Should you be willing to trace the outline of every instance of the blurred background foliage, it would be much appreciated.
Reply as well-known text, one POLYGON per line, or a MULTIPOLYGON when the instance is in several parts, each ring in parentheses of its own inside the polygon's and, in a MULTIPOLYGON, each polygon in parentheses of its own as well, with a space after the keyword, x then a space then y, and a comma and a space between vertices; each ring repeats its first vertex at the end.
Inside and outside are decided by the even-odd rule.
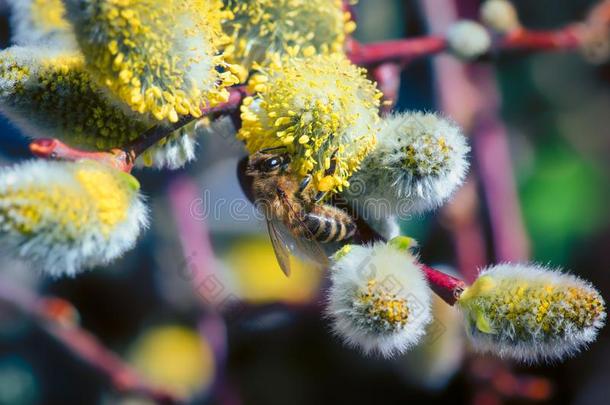
MULTIPOLYGON (((196 394, 193 404, 309 404, 430 403, 455 404, 540 403, 599 404, 610 398, 610 341, 607 327, 590 351, 562 364, 545 367, 504 366, 497 359, 465 355, 462 326, 457 312, 437 302, 428 340, 403 358, 388 361, 364 357, 342 345, 331 335, 327 322, 320 316, 325 276, 308 268, 297 268, 290 280, 283 277, 276 263, 262 223, 252 218, 250 208, 239 209, 249 220, 236 220, 229 202, 242 197, 235 174, 236 161, 244 152, 227 131, 201 138, 198 161, 180 172, 136 172, 153 207, 152 225, 135 250, 114 265, 72 279, 44 280, 19 264, 2 259, 0 272, 8 280, 72 302, 79 312, 81 325, 135 366, 145 376, 178 394, 196 394), (190 213, 195 229, 209 228, 218 271, 211 283, 192 283, 195 272, 210 266, 201 253, 184 243, 179 217, 186 215, 172 196, 172 183, 186 178, 198 185, 197 197, 215 208, 201 218, 190 213), (230 297, 247 302, 221 321, 212 313, 230 297)), ((511 150, 523 214, 535 260, 567 268, 591 280, 608 300, 610 296, 610 129, 610 65, 588 65, 579 54, 498 55, 494 58, 503 100, 502 114, 509 129, 511 150)), ((143 404, 147 401, 114 393, 107 380, 75 358, 32 323, 7 309, 0 309, 0 405, 67 404, 143 404)), ((357 38, 365 42, 422 34, 426 28, 414 0, 359 0, 357 38)), ((442 220, 433 214, 415 217, 402 224, 404 231, 419 240, 425 261, 450 267, 454 265, 453 245, 442 220)), ((526 27, 551 28, 583 17, 593 1, 565 0, 514 1, 526 27)), ((403 72, 398 109, 435 109, 434 80, 429 59, 415 62, 403 72)), ((5 118, 0 118, 0 161, 5 164, 28 157, 27 142, 5 118)), ((1 8, 0 43, 8 47, 9 28, 6 8, 1 8)), ((483 206, 481 215, 487 237, 490 233, 483 206)))

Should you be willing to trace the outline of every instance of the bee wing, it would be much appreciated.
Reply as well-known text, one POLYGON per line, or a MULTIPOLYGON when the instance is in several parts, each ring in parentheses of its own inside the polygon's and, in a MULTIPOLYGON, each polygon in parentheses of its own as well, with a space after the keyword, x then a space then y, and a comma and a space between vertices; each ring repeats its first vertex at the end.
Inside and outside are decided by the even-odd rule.
POLYGON ((309 229, 301 219, 301 216, 296 211, 290 202, 287 198, 282 198, 283 203, 288 207, 291 216, 308 235, 308 239, 295 237, 282 223, 278 228, 284 231, 284 240, 290 241, 294 242, 288 246, 293 246, 293 254, 311 261, 324 267, 328 265, 329 263, 328 257, 324 250, 316 240, 314 236, 309 229))
POLYGON ((270 220, 268 223, 269 233, 279 265, 284 273, 289 277, 291 267, 290 262, 291 256, 301 260, 313 263, 325 268, 328 264, 328 256, 323 250, 318 242, 314 241, 295 237, 285 224, 278 220, 270 220))
POLYGON ((267 223, 268 231, 273 248, 279 265, 281 269, 288 278, 291 272, 290 259, 290 254, 291 248, 286 244, 286 239, 283 235, 278 229, 279 222, 274 220, 268 220, 267 223))

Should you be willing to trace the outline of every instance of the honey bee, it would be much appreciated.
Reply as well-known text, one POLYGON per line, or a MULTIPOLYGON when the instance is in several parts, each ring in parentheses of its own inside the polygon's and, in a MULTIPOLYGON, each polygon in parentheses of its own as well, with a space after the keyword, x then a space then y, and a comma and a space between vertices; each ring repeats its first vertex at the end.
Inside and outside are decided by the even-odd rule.
MULTIPOLYGON (((309 258, 321 264, 327 264, 327 257, 319 243, 342 242, 352 237, 357 229, 353 220, 346 212, 329 204, 319 203, 325 195, 310 187, 311 175, 307 175, 300 183, 290 170, 290 154, 278 152, 286 149, 282 147, 262 150, 250 156, 246 170, 246 175, 253 177, 252 190, 257 204, 262 210, 266 218, 270 237, 279 265, 287 277, 290 273, 290 253, 296 250, 306 254, 309 258)), ((326 175, 333 174, 336 166, 334 156, 326 175)))

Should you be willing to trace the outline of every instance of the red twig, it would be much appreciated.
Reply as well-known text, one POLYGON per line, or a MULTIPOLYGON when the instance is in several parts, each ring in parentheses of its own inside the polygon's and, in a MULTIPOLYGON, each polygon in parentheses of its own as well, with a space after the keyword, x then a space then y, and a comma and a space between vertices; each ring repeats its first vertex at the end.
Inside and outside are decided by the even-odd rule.
MULTIPOLYGON (((352 62, 364 66, 371 66, 391 62, 400 62, 407 63, 418 58, 431 56, 447 50, 447 42, 443 36, 437 35, 426 36, 393 40, 367 44, 362 44, 352 38, 347 41, 347 53, 352 62)), ((521 28, 515 30, 499 38, 493 42, 490 53, 494 53, 506 51, 568 51, 581 47, 586 37, 587 30, 592 28, 580 23, 574 23, 556 30, 538 31, 521 28)))
POLYGON ((439 271, 424 264, 420 265, 429 283, 432 290, 441 298, 450 305, 454 305, 455 303, 462 293, 466 285, 462 280, 439 271))
POLYGON ((75 325, 67 326, 48 316, 49 312, 45 306, 49 299, 38 297, 32 292, 10 284, 5 280, 0 280, 0 301, 15 308, 36 320, 42 329, 59 342, 79 359, 97 370, 108 378, 116 390, 123 393, 136 394, 150 399, 159 404, 179 404, 184 402, 168 392, 148 383, 117 355, 105 347, 91 334, 75 325))
POLYGON ((408 62, 419 57, 428 56, 441 52, 446 49, 446 40, 442 37, 434 36, 426 37, 412 38, 374 43, 366 44, 362 44, 353 39, 349 40, 347 46, 349 58, 353 63, 366 66, 390 62, 408 62))
POLYGON ((584 27, 580 24, 572 24, 554 31, 536 31, 520 28, 509 33, 500 40, 498 44, 498 48, 504 50, 518 50, 541 51, 569 50, 576 49, 581 46, 583 39, 583 33, 584 27))

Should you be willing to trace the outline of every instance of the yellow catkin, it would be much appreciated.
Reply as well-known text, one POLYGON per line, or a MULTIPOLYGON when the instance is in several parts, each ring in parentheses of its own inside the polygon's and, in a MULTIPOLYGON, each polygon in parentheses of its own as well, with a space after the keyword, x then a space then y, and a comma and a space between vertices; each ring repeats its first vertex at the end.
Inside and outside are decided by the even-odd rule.
POLYGON ((14 47, 0 53, 0 102, 3 111, 18 124, 26 122, 25 131, 30 135, 40 137, 55 137, 71 145, 91 150, 120 147, 135 139, 152 125, 114 104, 104 96, 103 91, 92 79, 86 70, 82 56, 76 53, 68 53, 45 56, 44 51, 36 48, 22 48, 14 47))
POLYGON ((349 13, 343 12, 342 0, 225 0, 226 8, 235 16, 223 25, 225 31, 232 40, 230 46, 226 48, 227 55, 232 62, 241 64, 250 69, 255 62, 265 67, 287 55, 293 57, 310 57, 316 54, 327 54, 343 51, 346 36, 356 28, 349 13))
MULTIPOLYGON (((7 228, 13 228, 22 234, 31 234, 45 229, 53 223, 57 229, 47 229, 59 238, 77 238, 79 233, 88 231, 88 227, 100 227, 101 233, 108 236, 115 226, 126 219, 129 207, 139 186, 136 180, 129 175, 94 162, 83 161, 78 163, 67 163, 60 167, 61 176, 70 176, 69 181, 64 184, 52 178, 38 183, 27 181, 21 183, 17 180, 3 187, 0 191, 0 221, 7 228)), ((51 166, 47 171, 50 177, 59 169, 51 166)), ((24 176, 29 176, 30 167, 24 167, 22 171, 24 176)), ((45 175, 41 169, 40 175, 45 175)))
POLYGON ((95 205, 97 219, 101 225, 103 234, 107 234, 119 223, 126 219, 131 198, 133 193, 130 188, 134 183, 125 181, 124 176, 128 176, 121 173, 110 171, 97 165, 82 165, 74 173, 76 179, 86 191, 90 199, 95 205))
POLYGON ((536 266, 528 266, 504 264, 485 270, 474 284, 465 290, 457 303, 466 313, 470 334, 474 341, 481 349, 528 361, 533 361, 543 358, 558 358, 578 350, 584 345, 593 341, 606 316, 604 302, 598 291, 588 283, 574 276, 536 266))
POLYGON ((106 264, 118 257, 133 246, 141 230, 147 224, 147 210, 140 198, 138 181, 128 174, 95 161, 63 162, 36 160, 0 169, 0 238, 7 251, 50 275, 73 275, 84 270, 106 264))
POLYGON ((220 73, 218 67, 228 69, 221 54, 216 51, 229 39, 222 33, 221 22, 231 14, 222 10, 222 0, 115 0, 111 1, 91 0, 80 2, 69 0, 68 5, 68 15, 76 29, 77 39, 85 55, 87 64, 95 78, 132 109, 160 120, 175 122, 183 115, 200 116, 200 107, 206 103, 213 104, 226 100, 228 94, 225 87, 236 83, 240 80, 229 70, 220 73))
POLYGON ((337 191, 349 185, 348 179, 366 155, 375 146, 380 94, 373 83, 366 78, 364 70, 353 65, 341 55, 320 55, 307 59, 293 59, 281 66, 275 66, 252 78, 249 84, 257 92, 254 98, 245 102, 241 110, 242 126, 237 137, 244 141, 248 150, 252 153, 270 147, 285 146, 293 156, 292 169, 298 176, 313 175, 314 185, 319 191, 337 191), (326 173, 333 157, 337 160, 335 173, 326 173))

